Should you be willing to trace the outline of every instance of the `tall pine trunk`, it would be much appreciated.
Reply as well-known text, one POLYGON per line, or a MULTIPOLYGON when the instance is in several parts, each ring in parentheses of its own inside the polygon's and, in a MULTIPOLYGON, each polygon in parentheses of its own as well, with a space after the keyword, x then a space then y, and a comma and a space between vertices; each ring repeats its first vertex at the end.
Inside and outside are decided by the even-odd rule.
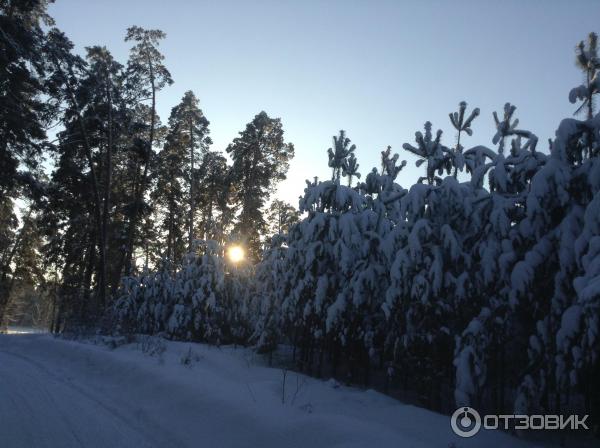
POLYGON ((189 225, 189 232, 188 251, 191 252, 192 250, 194 238, 194 227, 193 223, 195 212, 194 184, 194 149, 193 128, 193 124, 190 116, 189 123, 190 153, 190 186, 189 190, 190 200, 189 225))
POLYGON ((156 87, 153 63, 148 55, 147 61, 150 75, 151 93, 151 114, 150 121, 149 138, 144 160, 144 167, 142 177, 138 185, 134 199, 134 207, 129 227, 127 242, 127 248, 125 252, 125 256, 123 261, 118 267, 117 272, 119 278, 123 274, 128 275, 131 271, 134 248, 135 244, 136 230, 141 215, 140 204, 144 197, 147 181, 149 168, 150 158, 152 151, 154 141, 156 108, 156 87))
POLYGON ((102 230, 101 244, 103 244, 102 253, 104 257, 101 263, 102 276, 105 280, 101 286, 103 290, 100 295, 103 300, 100 304, 101 309, 104 308, 107 295, 107 264, 106 253, 108 249, 109 234, 108 229, 110 222, 110 206, 112 178, 112 161, 113 143, 112 128, 113 124, 112 109, 112 96, 110 84, 110 77, 107 73, 106 82, 106 92, 108 104, 108 119, 107 142, 105 169, 105 184, 104 199, 102 219, 102 230))

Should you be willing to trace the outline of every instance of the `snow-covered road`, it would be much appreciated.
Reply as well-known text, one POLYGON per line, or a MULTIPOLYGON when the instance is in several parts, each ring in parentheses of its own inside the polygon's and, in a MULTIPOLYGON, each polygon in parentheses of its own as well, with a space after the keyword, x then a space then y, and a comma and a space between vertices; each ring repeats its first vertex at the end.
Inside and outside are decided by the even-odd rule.
POLYGON ((531 446, 500 432, 482 433, 471 439, 460 439, 451 433, 448 417, 403 404, 375 392, 342 387, 291 373, 286 374, 286 390, 283 394, 283 371, 262 366, 260 360, 249 351, 229 348, 218 349, 198 344, 159 342, 156 356, 146 355, 134 344, 111 350, 106 347, 67 341, 38 335, 0 335, 0 448, 85 447, 261 447, 444 447, 454 443, 458 446, 531 446), (191 360, 185 366, 181 359, 191 360))
POLYGON ((93 392, 67 379, 61 378, 56 375, 44 365, 28 357, 0 350, 0 447, 51 447, 113 446, 117 447, 134 446, 152 446, 143 431, 139 431, 134 421, 110 407, 102 397, 94 396, 93 392))

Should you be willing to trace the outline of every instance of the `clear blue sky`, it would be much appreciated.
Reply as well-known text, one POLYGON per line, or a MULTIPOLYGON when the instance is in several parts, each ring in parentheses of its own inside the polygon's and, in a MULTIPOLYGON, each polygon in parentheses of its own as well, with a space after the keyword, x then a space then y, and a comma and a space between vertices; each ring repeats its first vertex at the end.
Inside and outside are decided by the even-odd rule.
POLYGON ((463 144, 489 144, 494 131, 492 111, 500 111, 506 101, 516 104, 521 125, 540 136, 540 147, 545 150, 560 120, 576 110, 568 101, 568 91, 583 80, 574 63, 574 45, 600 26, 600 2, 592 0, 404 1, 267 1, 101 0, 95 1, 59 0, 49 8, 58 25, 75 42, 78 52, 91 45, 106 45, 120 62, 126 61, 129 45, 122 40, 128 25, 162 29, 168 35, 161 47, 175 82, 160 94, 158 108, 163 123, 186 90, 194 90, 209 121, 215 149, 222 150, 261 109, 283 121, 286 139, 296 145, 296 154, 287 180, 280 185, 279 196, 296 204, 306 178, 329 176, 326 151, 338 129, 345 129, 355 145, 363 177, 375 166, 379 166, 379 154, 388 144, 410 163, 398 179, 407 188, 422 174, 409 155, 400 146, 411 141, 427 119, 444 131, 445 143, 451 146, 456 138, 447 116, 463 99, 483 112, 473 127, 475 135, 463 144))

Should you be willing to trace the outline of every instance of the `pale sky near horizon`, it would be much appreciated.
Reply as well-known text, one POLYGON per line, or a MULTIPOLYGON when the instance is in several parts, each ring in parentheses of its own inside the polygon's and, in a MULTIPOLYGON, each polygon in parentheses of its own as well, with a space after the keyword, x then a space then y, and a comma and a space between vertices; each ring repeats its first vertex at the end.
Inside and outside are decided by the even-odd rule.
POLYGON ((58 25, 76 45, 78 53, 92 45, 106 45, 118 61, 125 63, 130 45, 123 40, 126 28, 133 25, 164 30, 168 37, 160 46, 175 83, 162 91, 158 98, 158 111, 163 123, 186 90, 194 90, 210 123, 213 148, 222 151, 256 114, 264 109, 270 116, 282 118, 286 141, 293 142, 297 151, 286 180, 281 184, 277 195, 295 205, 305 186, 304 180, 317 176, 325 180, 330 176, 326 151, 334 134, 344 128, 354 144, 363 179, 373 166, 379 167, 379 153, 389 145, 409 164, 399 175, 398 182, 408 188, 423 172, 414 166, 414 159, 401 148, 427 120, 444 131, 444 143, 450 147, 456 139, 448 117, 462 99, 482 110, 473 126, 474 136, 461 141, 465 146, 490 143, 494 130, 492 111, 501 111, 506 101, 516 104, 520 126, 537 134, 543 151, 561 119, 572 115, 576 107, 568 102, 568 91, 583 80, 574 63, 574 47, 592 31, 600 31, 600 1, 589 0, 415 1, 323 1, 259 0, 251 1, 59 0, 48 9, 58 25))

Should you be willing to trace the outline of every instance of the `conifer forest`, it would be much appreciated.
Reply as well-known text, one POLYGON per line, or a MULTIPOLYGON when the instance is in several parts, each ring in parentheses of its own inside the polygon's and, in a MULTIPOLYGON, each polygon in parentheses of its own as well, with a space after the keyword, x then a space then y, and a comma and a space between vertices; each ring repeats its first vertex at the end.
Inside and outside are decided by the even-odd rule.
MULTIPOLYGON (((233 409, 222 428, 256 426, 240 440, 205 436, 206 446, 370 446, 377 439, 380 446, 528 446, 559 441, 565 446, 594 446, 600 436, 600 59, 597 33, 583 28, 570 56, 575 64, 564 69, 572 81, 570 89, 559 92, 571 113, 550 124, 556 132, 548 141, 518 119, 521 110, 534 107, 523 96, 484 111, 469 91, 455 91, 456 103, 436 103, 448 120, 435 124, 422 115, 422 127, 381 148, 362 148, 353 142, 352 129, 331 129, 332 140, 321 142, 313 161, 327 176, 307 174, 298 199, 281 196, 277 190, 306 146, 290 140, 285 119, 253 105, 256 114, 236 127, 237 136, 221 148, 213 142, 211 116, 203 110, 202 92, 211 87, 191 83, 177 103, 165 104, 163 95, 181 82, 169 71, 168 34, 162 30, 133 24, 118 36, 129 51, 123 56, 102 45, 78 47, 51 17, 52 0, 0 0, 0 332, 11 333, 11 328, 35 329, 34 335, 0 335, 0 447, 64 446, 200 446, 177 418, 146 440, 142 422, 154 421, 142 403, 136 434, 115 420, 122 445, 98 435, 93 442, 21 434, 11 422, 8 401, 18 376, 43 364, 61 388, 71 369, 75 381, 99 381, 89 393, 102 395, 101 377, 137 383, 140 399, 166 400, 185 386, 150 385, 145 362, 156 359, 148 369, 179 369, 191 384, 221 391, 206 407, 208 414, 226 403, 233 409), (482 415, 587 415, 588 432, 531 436, 510 428, 453 440, 448 417, 459 407, 476 409, 482 415), (372 427, 323 419, 323 429, 311 426, 323 408, 302 394, 323 386, 323 396, 358 393, 375 402, 372 427), (385 409, 399 402, 411 420, 429 422, 442 417, 447 437, 401 432, 385 409), (244 421, 241 410, 267 401, 287 414, 244 421), (263 379, 239 379, 239 393, 224 382, 245 369, 263 379), (338 426, 363 434, 358 438, 338 439, 338 426), (362 154, 377 154, 377 166, 365 166, 362 154), (159 116, 160 107, 170 107, 168 116, 159 116), (88 374, 85 362, 97 364, 88 374)), ((111 422, 117 413, 90 409, 90 420, 111 422)), ((190 391, 172 409, 187 409, 190 391)), ((45 406, 41 392, 28 406, 45 406)), ((352 63, 340 60, 341 77, 352 63)), ((346 406, 340 397, 332 415, 346 406)), ((62 432, 48 423, 42 430, 62 432)))

